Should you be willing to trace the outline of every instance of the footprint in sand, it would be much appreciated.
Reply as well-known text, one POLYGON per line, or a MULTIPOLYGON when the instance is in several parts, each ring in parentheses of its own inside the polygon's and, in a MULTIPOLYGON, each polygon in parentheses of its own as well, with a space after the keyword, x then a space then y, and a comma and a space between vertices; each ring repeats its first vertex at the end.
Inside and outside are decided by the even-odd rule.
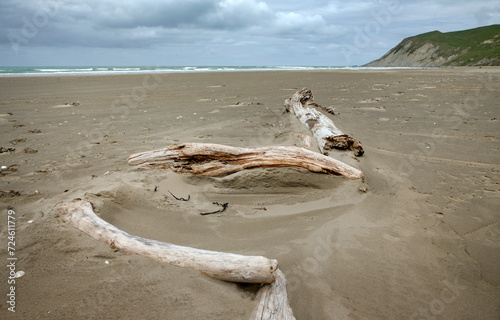
POLYGON ((33 154, 38 153, 38 150, 28 147, 24 149, 24 152, 28 154, 33 154))
POLYGON ((0 175, 3 176, 13 173, 18 171, 18 165, 11 165, 6 168, 2 168, 0 171, 0 175))
POLYGON ((15 150, 15 148, 5 147, 0 147, 0 153, 7 153, 14 152, 15 150))
POLYGON ((0 191, 0 199, 6 198, 10 198, 19 197, 23 194, 22 193, 18 191, 11 190, 9 191, 0 191))
POLYGON ((11 140, 9 143, 13 145, 17 145, 19 143, 26 142, 26 139, 24 138, 16 138, 18 139, 11 140))

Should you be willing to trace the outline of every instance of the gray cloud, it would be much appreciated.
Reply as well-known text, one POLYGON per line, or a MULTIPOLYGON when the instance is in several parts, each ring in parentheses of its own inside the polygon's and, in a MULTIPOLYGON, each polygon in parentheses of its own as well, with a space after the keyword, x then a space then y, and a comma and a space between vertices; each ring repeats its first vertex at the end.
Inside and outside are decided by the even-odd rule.
MULTIPOLYGON (((5 63, 20 64, 37 60, 37 52, 57 52, 74 56, 76 66, 80 55, 74 53, 92 50, 108 53, 107 49, 119 48, 122 59, 130 64, 163 64, 165 60, 172 64, 183 64, 188 56, 192 64, 202 64, 207 61, 217 64, 237 63, 242 64, 308 64, 325 65, 358 64, 367 62, 380 56, 405 37, 433 30, 449 31, 469 28, 500 22, 499 7, 494 1, 486 0, 469 1, 443 0, 434 1, 414 0, 317 1, 279 0, 269 2, 254 0, 128 0, 26 0, 22 1, 2 0, 0 4, 0 57, 5 63), (145 52, 158 61, 141 61, 145 52), (162 52, 169 59, 162 59, 162 52)), ((108 59, 94 57, 103 61, 108 59)), ((52 61, 47 57, 45 63, 52 61)))
POLYGON ((200 19, 211 12, 215 11, 216 7, 215 1, 191 0, 181 2, 177 1, 150 1, 141 1, 134 2, 127 6, 123 6, 123 1, 101 1, 96 3, 92 10, 92 14, 94 14, 96 25, 105 27, 118 28, 155 27, 172 28, 183 28, 198 24, 200 19))

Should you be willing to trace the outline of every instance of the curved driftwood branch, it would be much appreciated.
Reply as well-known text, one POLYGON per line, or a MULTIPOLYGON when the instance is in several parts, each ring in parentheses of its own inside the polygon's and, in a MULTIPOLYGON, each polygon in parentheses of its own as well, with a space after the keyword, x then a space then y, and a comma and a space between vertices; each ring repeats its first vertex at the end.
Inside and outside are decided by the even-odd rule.
POLYGON ((275 167, 290 167, 306 169, 313 172, 344 176, 351 179, 357 179, 363 177, 363 173, 359 170, 342 162, 312 151, 303 148, 287 146, 279 146, 256 148, 239 148, 216 144, 190 143, 188 144, 174 145, 161 149, 131 155, 128 161, 129 165, 150 168, 159 168, 173 171, 177 173, 210 176, 221 176, 248 169, 275 167))
POLYGON ((91 236, 95 239, 107 243, 112 248, 128 254, 137 254, 152 258, 158 261, 167 263, 181 267, 186 267, 199 270, 207 275, 224 281, 254 283, 263 283, 257 294, 258 305, 253 310, 251 320, 295 320, 287 297, 285 276, 278 268, 277 261, 260 256, 245 256, 227 253, 210 251, 184 247, 131 235, 100 219, 94 212, 91 203, 77 198, 71 203, 58 207, 64 222, 69 222, 76 228, 91 236))
POLYGON ((284 274, 278 269, 275 273, 275 277, 276 279, 274 283, 265 285, 258 291, 256 300, 259 300, 258 304, 252 313, 251 320, 295 320, 294 316, 287 297, 286 284, 286 280, 284 274))
POLYGON ((248 283, 271 283, 275 281, 275 273, 278 267, 277 261, 260 256, 246 256, 228 253, 196 249, 143 238, 131 235, 117 228, 98 217, 94 212, 90 202, 77 199, 71 203, 58 207, 64 221, 69 222, 75 227, 97 240, 107 243, 112 248, 128 254, 136 254, 152 258, 160 262, 167 263, 177 266, 197 269, 209 276, 226 281, 248 283))
POLYGON ((313 97, 311 90, 305 88, 299 91, 298 91, 290 98, 285 101, 285 107, 288 112, 292 112, 299 120, 301 122, 309 128, 317 139, 321 152, 326 153, 334 148, 343 149, 350 149, 354 150, 356 156, 361 156, 364 152, 359 141, 349 136, 336 127, 331 119, 320 112, 313 108, 305 107, 308 105, 317 105, 312 103, 313 97))

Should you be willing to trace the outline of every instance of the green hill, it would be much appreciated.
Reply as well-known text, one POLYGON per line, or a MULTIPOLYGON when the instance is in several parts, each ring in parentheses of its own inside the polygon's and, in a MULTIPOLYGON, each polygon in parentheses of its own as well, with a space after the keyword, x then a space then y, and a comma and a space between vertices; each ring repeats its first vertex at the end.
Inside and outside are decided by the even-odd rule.
POLYGON ((496 66, 500 65, 500 25, 492 25, 468 30, 444 33, 435 31, 407 38, 379 59, 371 62, 365 66, 384 67, 408 67, 413 66, 417 67, 434 66, 496 66))

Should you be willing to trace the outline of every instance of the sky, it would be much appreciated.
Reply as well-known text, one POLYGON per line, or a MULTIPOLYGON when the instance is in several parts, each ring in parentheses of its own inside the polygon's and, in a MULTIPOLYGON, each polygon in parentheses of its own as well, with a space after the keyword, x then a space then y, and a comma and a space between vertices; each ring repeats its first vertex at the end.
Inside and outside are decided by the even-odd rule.
POLYGON ((7 66, 341 66, 362 65, 380 57, 406 37, 436 30, 443 32, 456 31, 500 23, 500 3, 496 0, 393 0, 339 1, 277 0, 273 1, 241 0, 0 0, 0 65, 7 66))

